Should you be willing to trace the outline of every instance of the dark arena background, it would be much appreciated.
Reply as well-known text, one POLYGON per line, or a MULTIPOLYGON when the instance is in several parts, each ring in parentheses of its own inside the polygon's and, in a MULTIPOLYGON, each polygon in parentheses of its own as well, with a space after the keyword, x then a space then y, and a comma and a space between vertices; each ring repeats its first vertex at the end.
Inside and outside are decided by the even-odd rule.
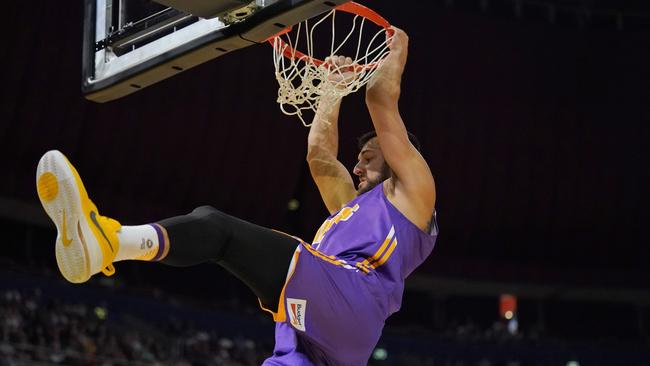
MULTIPOLYGON (((400 106, 407 128, 419 136, 436 181, 440 236, 431 257, 408 279, 402 310, 390 318, 369 365, 521 366, 650 365, 650 241, 648 237, 650 170, 650 3, 646 1, 474 0, 388 1, 363 1, 410 35, 409 59, 403 80, 400 106)), ((255 296, 215 264, 182 269, 141 262, 119 262, 115 277, 94 276, 86 285, 70 285, 59 275, 54 256, 55 229, 40 206, 35 189, 35 167, 41 155, 52 148, 63 151, 76 166, 100 211, 127 224, 140 224, 187 212, 208 203, 230 214, 310 240, 327 213, 305 163, 307 128, 278 110, 271 47, 262 44, 236 51, 124 98, 103 104, 86 101, 80 91, 83 8, 80 1, 12 1, 4 3, 0 92, 0 150, 3 164, 0 192, 0 365, 259 365, 273 350, 273 323, 268 315, 258 310, 255 296)), ((340 121, 340 158, 350 169, 356 160, 356 137, 372 128, 361 91, 344 99, 340 121)))

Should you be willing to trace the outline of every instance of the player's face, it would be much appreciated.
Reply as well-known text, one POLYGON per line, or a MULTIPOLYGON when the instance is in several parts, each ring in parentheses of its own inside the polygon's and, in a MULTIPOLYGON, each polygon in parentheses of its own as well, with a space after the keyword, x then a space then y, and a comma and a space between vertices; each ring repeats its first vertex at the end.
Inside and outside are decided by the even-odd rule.
POLYGON ((373 138, 365 144, 358 156, 358 162, 352 172, 360 179, 357 188, 357 196, 369 191, 390 177, 390 169, 386 163, 383 155, 378 143, 377 138, 373 138))

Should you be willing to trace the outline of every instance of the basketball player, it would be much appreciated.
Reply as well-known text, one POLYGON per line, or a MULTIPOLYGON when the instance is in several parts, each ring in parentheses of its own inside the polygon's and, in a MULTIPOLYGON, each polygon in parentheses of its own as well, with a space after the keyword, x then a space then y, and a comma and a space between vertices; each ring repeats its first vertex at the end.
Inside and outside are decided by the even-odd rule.
MULTIPOLYGON (((243 281, 258 296, 261 307, 271 313, 276 323, 276 343, 273 355, 264 362, 264 366, 339 365, 365 365, 378 341, 386 318, 400 308, 405 278, 430 254, 437 236, 434 208, 435 198, 434 180, 426 163, 410 140, 398 110, 401 77, 407 58, 408 36, 395 27, 395 35, 389 45, 391 51, 366 91, 366 102, 376 131, 360 139, 361 150, 353 172, 359 179, 356 189, 350 174, 337 159, 338 141, 337 123, 340 100, 323 100, 309 134, 307 158, 313 178, 331 215, 322 225, 311 244, 296 238, 237 219, 208 206, 200 207, 189 214, 138 226, 123 226, 115 220, 100 215, 88 195, 76 170, 59 151, 50 151, 41 158, 37 172, 37 191, 44 208, 57 226, 56 257, 61 273, 69 282, 82 283, 98 272, 111 276, 115 271, 113 263, 122 260, 158 261, 171 266, 187 266, 209 261, 215 262, 243 281)), ((351 59, 339 58, 331 61, 340 65, 350 64, 351 59)))

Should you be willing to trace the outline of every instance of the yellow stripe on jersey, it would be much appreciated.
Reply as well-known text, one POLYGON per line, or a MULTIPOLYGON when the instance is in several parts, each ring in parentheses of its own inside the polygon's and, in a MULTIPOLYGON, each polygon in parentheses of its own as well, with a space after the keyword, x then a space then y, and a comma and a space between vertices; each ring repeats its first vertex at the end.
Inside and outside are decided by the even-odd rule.
POLYGON ((303 246, 305 248, 312 254, 317 257, 327 262, 335 265, 342 266, 346 264, 345 262, 333 256, 329 256, 315 249, 310 245, 305 243, 303 246))
POLYGON ((327 255, 317 250, 313 246, 299 238, 288 234, 278 230, 273 229, 273 231, 293 238, 297 240, 301 243, 301 247, 303 247, 315 256, 329 263, 340 266, 343 266, 347 264, 345 261, 338 259, 332 255, 327 255))
POLYGON ((375 269, 380 266, 384 264, 389 258, 391 256, 397 245, 397 239, 398 238, 394 237, 395 231, 393 225, 390 230, 384 241, 377 251, 369 258, 357 263, 356 267, 365 272, 368 273, 370 269, 375 269))
POLYGON ((390 247, 379 262, 373 263, 371 265, 373 269, 375 269, 385 263, 391 255, 395 249, 397 245, 397 238, 395 238, 392 242, 390 247))
POLYGON ((386 248, 391 241, 395 233, 394 226, 391 226, 391 228, 388 234, 383 243, 377 251, 371 257, 364 260, 361 264, 362 265, 367 267, 370 266, 370 263, 378 260, 379 259, 386 248))
POLYGON ((370 272, 369 268, 368 268, 361 263, 363 262, 358 262, 357 264, 356 262, 356 267, 360 270, 367 274, 370 272))

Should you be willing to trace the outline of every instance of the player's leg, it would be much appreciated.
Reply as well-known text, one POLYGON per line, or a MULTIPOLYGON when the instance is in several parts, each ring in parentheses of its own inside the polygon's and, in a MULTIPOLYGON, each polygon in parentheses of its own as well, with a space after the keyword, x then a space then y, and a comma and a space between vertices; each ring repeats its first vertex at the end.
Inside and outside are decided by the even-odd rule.
POLYGON ((148 225, 122 226, 115 220, 100 215, 96 207, 90 199, 76 170, 59 151, 50 151, 41 158, 37 171, 37 189, 42 205, 57 227, 56 254, 57 262, 63 276, 70 282, 79 283, 86 281, 98 271, 110 276, 115 272, 113 262, 123 260, 162 261, 167 264, 181 266, 210 261, 217 262, 246 283, 267 307, 275 309, 297 241, 292 238, 229 216, 209 207, 202 207, 189 214, 148 225))
POLYGON ((204 206, 196 209, 189 214, 159 221, 157 224, 164 228, 168 236, 170 249, 166 257, 161 258, 161 263, 176 266, 188 266, 210 261, 217 263, 244 282, 257 296, 266 308, 274 309, 278 306, 279 297, 285 282, 288 268, 299 241, 291 237, 228 215, 209 206, 204 206))

